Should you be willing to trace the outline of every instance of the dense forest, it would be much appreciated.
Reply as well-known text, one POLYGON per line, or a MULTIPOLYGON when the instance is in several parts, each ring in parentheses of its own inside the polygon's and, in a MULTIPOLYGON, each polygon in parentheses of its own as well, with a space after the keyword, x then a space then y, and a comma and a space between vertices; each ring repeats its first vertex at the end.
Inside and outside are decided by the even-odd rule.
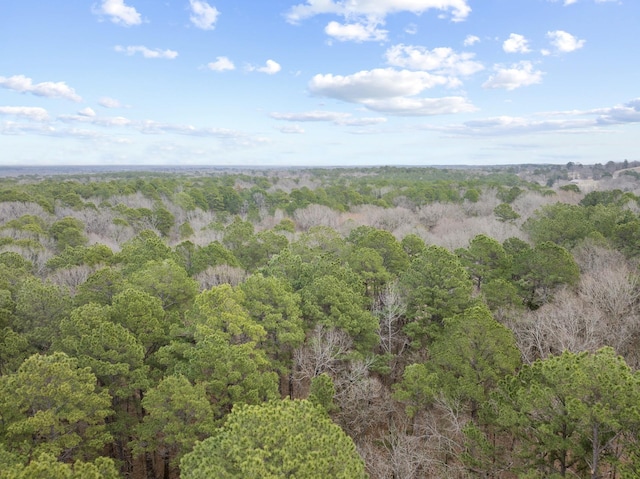
POLYGON ((204 169, 12 175, 0 176, 0 479, 303 478, 640 478, 640 174, 627 161, 587 166, 578 164, 469 168, 204 169))

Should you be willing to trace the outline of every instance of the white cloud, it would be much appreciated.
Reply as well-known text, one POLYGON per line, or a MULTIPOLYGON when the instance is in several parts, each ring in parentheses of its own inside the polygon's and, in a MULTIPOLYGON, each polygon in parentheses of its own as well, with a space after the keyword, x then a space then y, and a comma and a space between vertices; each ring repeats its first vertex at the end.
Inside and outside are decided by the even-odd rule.
POLYGON ((329 122, 337 125, 354 126, 365 126, 383 123, 387 121, 384 117, 371 117, 355 118, 349 113, 325 111, 310 111, 301 113, 281 113, 275 112, 270 114, 270 117, 278 120, 298 122, 329 122))
POLYGON ((385 54, 388 63, 393 66, 418 70, 433 71, 439 74, 468 76, 484 69, 482 64, 472 60, 475 55, 472 53, 456 53, 451 48, 445 47, 435 48, 432 51, 420 46, 414 46, 399 44, 388 49, 385 54))
POLYGON ((418 30, 418 26, 414 23, 411 23, 404 28, 405 33, 406 33, 410 35, 414 35, 417 34, 418 30))
POLYGON ((420 71, 397 70, 390 68, 361 71, 351 75, 345 76, 329 74, 319 74, 314 76, 309 84, 309 91, 316 95, 325 96, 351 102, 359 103, 367 99, 377 98, 378 99, 417 95, 426 89, 449 84, 450 79, 440 75, 433 75, 427 72, 420 71))
POLYGON ((452 114, 477 111, 477 108, 464 97, 455 96, 453 97, 431 98, 412 98, 400 97, 385 99, 368 99, 362 102, 369 109, 393 115, 402 116, 426 116, 452 114))
POLYGON ((542 83, 543 72, 534 69, 532 63, 528 61, 523 61, 513 65, 509 68, 504 68, 499 66, 495 67, 496 73, 489 78, 482 86, 491 89, 503 88, 507 90, 513 90, 520 87, 542 83))
POLYGON ((278 127, 275 128, 281 132, 281 133, 290 134, 304 134, 305 130, 301 127, 298 125, 288 125, 284 126, 278 127))
POLYGON ((381 22, 387 15, 400 12, 410 12, 416 14, 420 14, 428 10, 433 9, 444 11, 451 11, 453 21, 464 21, 471 11, 471 9, 466 0, 355 0, 345 1, 323 0, 307 0, 306 2, 293 6, 285 16, 290 23, 297 23, 307 18, 320 14, 335 14, 350 19, 362 17, 381 22))
POLYGON ((66 82, 45 82, 34 84, 31 78, 26 77, 23 75, 15 75, 11 77, 0 77, 0 87, 5 88, 22 93, 30 93, 37 96, 52 98, 61 98, 77 102, 81 102, 82 98, 76 94, 75 90, 64 83, 66 82))
POLYGON ((503 50, 508 53, 527 53, 531 51, 528 45, 528 40, 524 36, 519 34, 511 33, 508 39, 503 42, 503 50))
POLYGON ((144 58, 151 58, 174 59, 178 56, 178 52, 171 50, 150 49, 144 46, 130 46, 124 47, 119 45, 114 48, 117 52, 125 53, 130 56, 134 55, 137 53, 141 53, 144 58))
POLYGON ((198 0, 190 0, 190 5, 192 13, 190 17, 191 22, 198 28, 205 30, 211 30, 215 28, 215 24, 220 13, 216 8, 208 4, 207 2, 198 0))
POLYGON ((141 15, 137 12, 135 8, 130 6, 125 5, 124 0, 103 0, 102 3, 98 9, 94 9, 94 13, 103 14, 109 16, 112 22, 120 25, 129 26, 138 25, 142 23, 141 15))
POLYGON ((505 116, 500 116, 471 121, 458 125, 441 126, 431 125, 425 125, 423 128, 452 134, 470 136, 495 136, 514 135, 549 132, 568 131, 574 131, 592 128, 596 125, 593 120, 575 118, 538 120, 529 118, 505 116))
POLYGON ((555 48, 559 52, 565 53, 572 52, 579 49, 583 47, 586 41, 578 39, 574 36, 565 31, 559 30, 555 31, 549 31, 546 36, 549 38, 551 43, 555 48))
POLYGON ((0 106, 0 114, 26 118, 30 120, 44 122, 49 120, 49 116, 47 111, 43 108, 37 107, 26 107, 4 106, 0 106))
POLYGON ((122 105, 120 101, 109 97, 102 97, 98 102, 98 104, 106 108, 118 108, 122 107, 122 105))
POLYGON ((436 125, 423 125, 421 128, 454 135, 475 136, 500 136, 552 132, 590 132, 603 131, 603 127, 608 127, 633 123, 640 123, 640 97, 621 105, 588 110, 556 111, 539 113, 530 117, 499 116, 470 121, 461 124, 444 126, 436 125))
POLYGON ((248 65, 247 68, 248 71, 255 71, 272 75, 278 73, 281 69, 281 65, 274 60, 268 59, 266 62, 265 66, 261 67, 257 67, 252 65, 248 65))
MULTIPOLYGON (((574 4, 578 2, 578 0, 563 0, 563 5, 566 6, 574 4)), ((604 3, 613 2, 617 2, 620 0, 595 0, 595 3, 604 3)), ((558 0, 550 0, 548 1, 555 2, 560 1, 558 0)))
POLYGON ((133 124, 132 120, 126 118, 121 116, 113 117, 98 117, 95 113, 92 115, 83 110, 77 115, 61 115, 57 117, 58 120, 67 123, 87 123, 100 126, 109 127, 125 127, 133 124))
POLYGON ((464 46, 471 46, 475 44, 476 43, 480 42, 480 38, 478 36, 472 35, 467 35, 463 43, 464 46))
POLYGON ((449 86, 453 83, 451 78, 440 75, 433 75, 424 71, 395 70, 391 68, 363 71, 347 76, 334 75, 330 74, 314 76, 309 84, 309 89, 312 94, 324 96, 362 105, 371 110, 396 115, 408 116, 430 115, 474 111, 475 107, 463 97, 425 98, 411 98, 430 88, 437 86, 449 86))
POLYGON ((95 117, 96 115, 96 113, 92 108, 88 107, 78 111, 78 115, 89 117, 95 117))
POLYGON ((225 56, 218 56, 215 62, 211 62, 207 64, 207 68, 211 70, 220 72, 225 71, 235 70, 235 65, 230 59, 225 56))
POLYGON ((386 40, 388 31, 377 29, 377 23, 354 23, 342 24, 332 20, 325 28, 325 33, 330 36, 340 41, 353 41, 357 42, 372 41, 382 41, 386 40))
POLYGON ((599 115, 597 120, 599 124, 611 124, 634 123, 640 122, 640 98, 636 98, 623 105, 608 108, 596 109, 590 111, 587 113, 599 115))

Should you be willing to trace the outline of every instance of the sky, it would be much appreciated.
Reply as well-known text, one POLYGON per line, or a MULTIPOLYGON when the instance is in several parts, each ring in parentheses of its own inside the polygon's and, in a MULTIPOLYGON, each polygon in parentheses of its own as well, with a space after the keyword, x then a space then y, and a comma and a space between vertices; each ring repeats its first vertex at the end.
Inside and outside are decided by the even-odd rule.
POLYGON ((358 166, 381 165, 494 165, 523 163, 588 164, 640 159, 640 0, 43 0, 0 0, 0 166, 50 165, 358 166))

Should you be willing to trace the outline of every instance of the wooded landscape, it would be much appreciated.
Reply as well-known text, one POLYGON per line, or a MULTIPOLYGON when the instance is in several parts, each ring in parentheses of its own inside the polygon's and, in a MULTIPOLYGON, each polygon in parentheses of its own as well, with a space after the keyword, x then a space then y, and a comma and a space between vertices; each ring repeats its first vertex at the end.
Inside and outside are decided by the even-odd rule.
POLYGON ((0 178, 0 479, 303 478, 639 478, 640 472, 640 177, 635 164, 610 162, 605 165, 527 165, 476 168, 192 169, 13 175, 0 178))

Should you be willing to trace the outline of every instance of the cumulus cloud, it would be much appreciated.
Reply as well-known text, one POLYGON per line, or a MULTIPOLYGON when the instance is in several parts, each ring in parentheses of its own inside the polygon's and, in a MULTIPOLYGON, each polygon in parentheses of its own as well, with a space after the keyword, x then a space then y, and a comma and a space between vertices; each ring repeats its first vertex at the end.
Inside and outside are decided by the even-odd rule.
POLYGON ((310 111, 301 113, 281 113, 275 112, 270 114, 271 118, 278 120, 297 122, 329 122, 337 125, 352 126, 366 126, 378 124, 386 122, 386 118, 380 117, 371 117, 355 118, 349 113, 326 111, 310 111))
POLYGON ((368 99, 362 102, 368 108, 372 110, 398 116, 423 116, 444 115, 476 111, 478 109, 465 98, 460 96, 451 96, 453 97, 431 98, 414 98, 400 97, 385 99, 368 99))
POLYGON ((109 97, 103 97, 99 99, 98 104, 106 108, 118 108, 122 107, 122 105, 120 101, 109 97))
POLYGON ((505 68, 500 66, 495 67, 495 74, 490 77, 482 86, 485 88, 495 89, 502 88, 508 90, 513 90, 525 86, 542 83, 543 72, 538 70, 534 70, 533 64, 528 61, 523 61, 513 65, 509 68, 505 68))
POLYGON ((205 30, 211 30, 215 28, 215 24, 220 13, 216 8, 208 4, 207 2, 199 0, 190 0, 191 13, 190 19, 193 24, 198 28, 205 30))
POLYGON ((268 59, 266 62, 265 66, 261 67, 257 67, 252 65, 248 65, 247 68, 248 71, 255 71, 271 75, 278 73, 281 69, 281 65, 274 60, 268 59))
POLYGON ((588 113, 597 115, 597 123, 603 125, 610 124, 636 123, 640 122, 640 98, 637 98, 622 105, 606 108, 597 109, 589 111, 588 113))
POLYGON ((451 86, 453 79, 440 75, 434 75, 424 71, 395 70, 391 68, 359 72, 346 76, 327 74, 314 76, 309 84, 309 91, 315 95, 328 97, 362 105, 374 111, 403 116, 416 115, 432 115, 476 110, 464 97, 429 98, 412 98, 426 90, 438 86, 451 86))
POLYGON ((569 53, 582 48, 587 41, 579 39, 566 31, 558 30, 555 31, 550 31, 546 34, 556 51, 563 53, 569 53))
POLYGON ((377 28, 378 24, 374 22, 372 23, 354 23, 342 24, 332 20, 325 28, 325 33, 329 36, 334 38, 339 41, 353 41, 357 42, 372 41, 383 41, 387 39, 388 31, 379 29, 377 28))
POLYGON ((92 108, 88 107, 78 111, 78 115, 89 117, 95 117, 96 115, 96 113, 92 108))
POLYGON ((215 62, 211 62, 207 64, 207 68, 213 71, 220 71, 218 72, 226 71, 235 70, 235 65, 230 59, 225 56, 218 56, 215 62))
POLYGON ((126 54, 130 56, 134 55, 137 53, 141 53, 144 58, 150 58, 154 59, 158 58, 165 59, 174 59, 178 56, 178 52, 171 50, 150 49, 144 46, 130 46, 124 47, 119 45, 114 47, 115 51, 126 54))
POLYGON ((362 71, 347 76, 328 74, 319 74, 314 76, 309 84, 309 89, 312 94, 358 103, 366 99, 376 98, 381 99, 385 98, 417 95, 426 89, 449 84, 449 78, 439 75, 435 75, 422 71, 397 70, 390 68, 362 71))
POLYGON ((94 13, 106 15, 110 18, 113 23, 125 26, 129 26, 138 25, 142 23, 141 15, 137 12, 135 8, 125 4, 123 0, 103 0, 99 8, 94 9, 94 13))
POLYGON ((462 76, 468 76, 484 69, 482 64, 472 60, 475 55, 472 53, 457 53, 450 48, 446 47, 437 48, 430 50, 420 46, 415 46, 399 44, 388 49, 385 54, 388 64, 393 66, 415 70, 433 71, 439 74, 447 75, 462 76))
POLYGON ((65 82, 45 82, 34 84, 31 78, 21 75, 16 75, 9 77, 0 77, 0 87, 22 93, 30 93, 37 96, 52 98, 60 98, 70 100, 76 102, 81 102, 82 98, 76 94, 75 90, 67 85, 65 82))
POLYGON ((463 45, 466 46, 471 46, 475 44, 476 43, 480 42, 480 38, 478 36, 474 35, 467 35, 467 36, 463 42, 463 45))
POLYGON ((27 107, 5 106, 0 106, 0 114, 5 115, 19 117, 28 119, 34 121, 44 122, 49 120, 49 116, 47 111, 43 108, 37 107, 27 107))
POLYGON ((453 21, 464 21, 472 10, 466 0, 357 0, 345 1, 323 0, 307 0, 306 3, 297 4, 290 9, 286 15, 287 20, 291 23, 296 23, 319 14, 335 14, 349 19, 358 18, 366 18, 377 21, 383 21, 387 15, 402 12, 410 12, 416 14, 420 14, 428 10, 433 9, 451 13, 453 21))
POLYGON ((528 40, 524 36, 519 34, 511 33, 508 39, 503 42, 503 50, 508 53, 527 53, 531 51, 528 45, 528 40))

